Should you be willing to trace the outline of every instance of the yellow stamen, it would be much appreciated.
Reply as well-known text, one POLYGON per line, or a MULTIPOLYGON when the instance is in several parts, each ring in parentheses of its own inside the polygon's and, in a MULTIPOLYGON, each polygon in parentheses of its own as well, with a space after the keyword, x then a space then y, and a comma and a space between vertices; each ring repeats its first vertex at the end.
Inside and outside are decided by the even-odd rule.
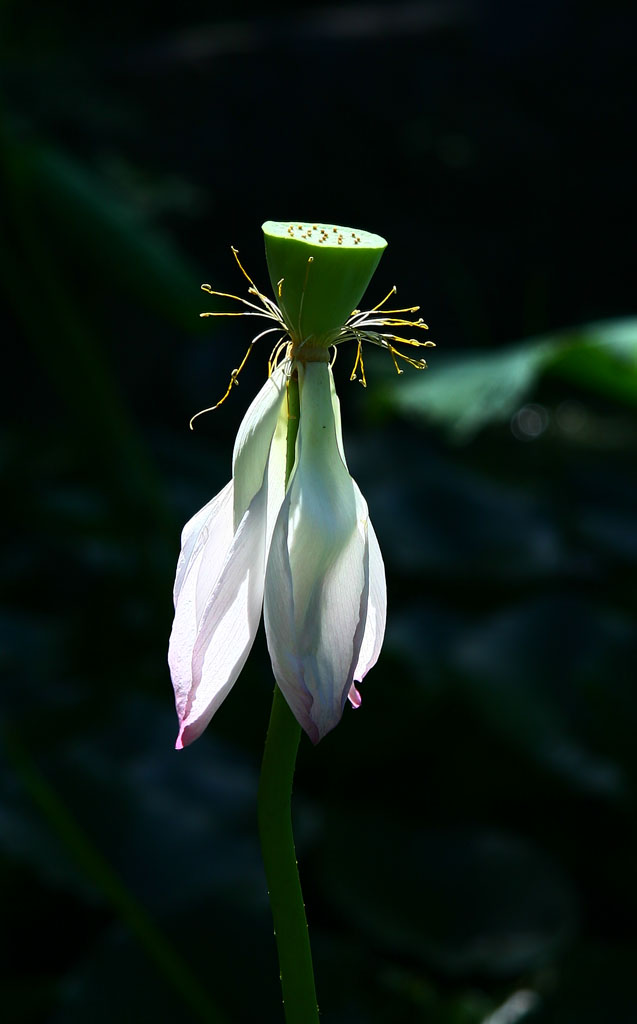
MULTIPOLYGON (((215 405, 196 414, 190 422, 190 427, 198 416, 218 408, 228 397, 256 341, 267 333, 280 332, 279 339, 272 350, 268 363, 269 376, 280 365, 282 359, 306 361, 312 358, 327 358, 327 351, 321 348, 313 349, 311 337, 302 338, 301 323, 304 300, 313 257, 308 257, 299 310, 299 322, 296 335, 285 321, 280 308, 272 299, 260 292, 240 261, 237 248, 230 247, 236 262, 249 284, 248 294, 256 296, 261 305, 231 293, 216 291, 208 284, 203 284, 201 289, 213 296, 232 299, 247 308, 238 312, 215 311, 200 313, 201 317, 216 316, 258 316, 275 322, 276 326, 267 329, 253 339, 239 367, 232 371, 230 382, 225 394, 215 405)), ((350 380, 359 380, 363 387, 367 386, 362 350, 363 342, 367 341, 388 351, 398 374, 404 373, 397 360, 406 362, 415 369, 424 369, 428 365, 424 359, 418 360, 401 351, 395 344, 413 347, 435 347, 434 341, 403 337, 392 332, 379 331, 374 328, 400 328, 409 327, 421 330, 429 330, 422 317, 415 320, 409 319, 402 314, 413 314, 419 311, 419 306, 384 309, 385 304, 398 291, 394 285, 384 298, 368 311, 354 310, 333 344, 330 365, 334 364, 338 350, 336 345, 351 338, 357 342, 356 357, 350 380)), ((283 278, 277 282, 276 290, 280 299, 284 282, 283 278)), ((338 243, 343 243, 343 235, 334 227, 338 243)), ((322 228, 320 241, 329 237, 326 230, 322 228)), ((306 227, 305 232, 309 235, 316 228, 306 227)), ((290 224, 289 232, 293 234, 294 226, 290 224)))
MULTIPOLYGON (((275 318, 282 322, 278 309, 272 301, 261 295, 257 293, 265 307, 265 310, 246 299, 231 293, 226 293, 214 290, 207 284, 202 284, 201 289, 212 296, 223 297, 227 297, 244 305, 255 311, 253 314, 239 313, 234 313, 229 315, 257 315, 272 319, 275 318)), ((202 315, 212 316, 215 315, 227 315, 223 313, 207 313, 202 315)))
POLYGON ((351 381, 359 379, 362 386, 366 388, 367 386, 362 353, 362 340, 359 339, 357 345, 357 353, 355 363, 350 378, 351 381), (357 377, 356 371, 360 365, 360 378, 357 377))
POLYGON ((249 314, 242 312, 203 312, 199 314, 200 318, 204 318, 218 316, 244 316, 249 314))
MULTIPOLYGON (((393 358, 395 356, 400 358, 416 369, 423 369, 427 368, 427 362, 423 359, 419 360, 415 360, 409 356, 390 345, 387 346, 393 358)), ((394 358, 394 364, 396 365, 396 359, 394 358)), ((402 369, 398 371, 402 374, 402 369)))
MULTIPOLYGON (((222 398, 213 406, 200 411, 192 417, 189 424, 192 431, 194 420, 205 413, 213 411, 221 405, 227 398, 233 387, 239 383, 238 378, 254 346, 261 338, 270 333, 276 332, 280 329, 276 327, 267 329, 260 333, 252 339, 245 355, 239 367, 232 370, 230 381, 226 392, 222 398)), ((286 345, 287 341, 282 344, 286 345)))
POLYGON ((247 351, 239 367, 234 369, 231 374, 230 381, 227 390, 222 398, 214 405, 198 412, 191 419, 189 423, 190 429, 193 430, 193 423, 198 417, 206 413, 216 410, 227 398, 234 386, 238 384, 238 377, 246 362, 251 352, 255 341, 251 341, 247 351))
POLYGON ((398 375, 402 375, 403 371, 399 366, 396 358, 397 352, 392 346, 388 346, 391 356, 393 360, 396 371, 398 375))
POLYGON ((299 306, 299 321, 297 327, 299 337, 301 337, 301 323, 304 301, 309 275, 310 266, 314 261, 314 257, 310 256, 307 261, 306 271, 299 306))
POLYGON ((383 306, 385 302, 387 302, 392 295, 396 293, 397 289, 395 284, 390 291, 381 302, 379 302, 376 306, 372 307, 372 312, 379 310, 383 306))
POLYGON ((422 341, 415 339, 410 339, 392 334, 379 334, 378 337, 386 338, 407 345, 414 347, 423 347, 432 348, 436 347, 436 343, 431 340, 422 341))
MULTIPOLYGON (((402 308, 401 309, 387 310, 382 310, 383 316, 406 312, 417 312, 420 308, 419 304, 415 306, 402 308)), ((372 312, 379 309, 379 305, 372 310, 372 312)), ((388 295, 384 301, 387 301, 388 295)))
POLYGON ((257 294, 261 294, 256 287, 256 286, 244 268, 239 259, 239 251, 235 247, 231 246, 231 250, 236 261, 241 271, 244 276, 248 281, 257 294))
POLYGON ((270 377, 279 364, 282 353, 286 351, 289 345, 289 341, 287 335, 286 335, 276 344, 270 356, 268 363, 268 375, 270 377))

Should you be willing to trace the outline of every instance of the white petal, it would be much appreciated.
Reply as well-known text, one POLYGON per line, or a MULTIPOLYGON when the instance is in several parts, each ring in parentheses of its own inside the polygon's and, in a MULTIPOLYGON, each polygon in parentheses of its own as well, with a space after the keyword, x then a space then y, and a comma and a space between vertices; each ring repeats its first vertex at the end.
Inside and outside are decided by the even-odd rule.
POLYGON ((182 531, 181 540, 181 550, 177 565, 173 596, 176 607, 186 577, 211 533, 215 536, 217 548, 224 549, 221 564, 229 546, 233 533, 232 518, 233 484, 231 480, 225 487, 187 522, 182 531))
MULTIPOLYGON (((180 729, 177 747, 183 747, 199 736, 234 684, 246 660, 258 628, 263 598, 265 549, 265 523, 267 500, 267 482, 253 498, 234 536, 224 564, 200 617, 200 622, 194 645, 190 642, 189 650, 192 654, 191 673, 182 680, 177 699, 180 729)), ((178 686, 173 675, 177 693, 178 686)))
POLYGON ((233 534, 232 481, 187 523, 182 534, 182 551, 178 562, 174 593, 175 599, 175 615, 169 645, 168 660, 173 683, 178 714, 183 714, 191 687, 191 660, 198 627, 197 602, 201 602, 201 590, 204 583, 212 590, 227 557, 232 541, 233 534))
POLYGON ((315 743, 338 723, 354 676, 367 617, 368 579, 367 507, 340 456, 338 430, 331 398, 331 371, 325 363, 312 363, 299 368, 301 412, 295 466, 273 535, 266 575, 265 618, 267 640, 276 679, 299 722, 315 743))
POLYGON ((237 527, 254 496, 261 487, 273 437, 282 407, 286 397, 286 383, 285 364, 281 364, 272 374, 265 383, 249 407, 239 429, 233 451, 234 504, 234 526, 237 527))
MULTIPOLYGON (((354 677, 355 681, 361 682, 367 673, 377 662, 383 642, 386 624, 387 596, 384 564, 376 535, 371 523, 368 519, 369 572, 369 593, 364 633, 354 677)), ((354 706, 360 706, 361 698, 355 687, 354 692, 349 698, 354 706)))
POLYGON ((342 434, 342 426, 340 406, 340 402, 336 391, 332 372, 329 373, 330 390, 330 396, 334 416, 336 437, 339 453, 344 465, 347 469, 347 463, 345 455, 342 434))
POLYGON ((175 584, 175 618, 169 646, 169 661, 180 725, 177 747, 181 747, 198 737, 234 683, 246 659, 258 627, 262 605, 266 554, 271 533, 284 495, 286 436, 285 370, 281 366, 265 384, 245 415, 236 440, 233 461, 233 480, 185 525, 175 584))
MULTIPOLYGON (((367 673, 377 662, 384 638, 386 622, 387 596, 384 563, 375 532, 370 520, 368 522, 369 560, 369 592, 367 616, 364 635, 354 676, 355 681, 361 682, 367 673)), ((330 382, 332 402, 335 417, 337 438, 342 459, 346 463, 342 440, 340 405, 332 377, 330 382)), ((360 707, 362 699, 358 689, 352 684, 348 697, 353 707, 360 707)))

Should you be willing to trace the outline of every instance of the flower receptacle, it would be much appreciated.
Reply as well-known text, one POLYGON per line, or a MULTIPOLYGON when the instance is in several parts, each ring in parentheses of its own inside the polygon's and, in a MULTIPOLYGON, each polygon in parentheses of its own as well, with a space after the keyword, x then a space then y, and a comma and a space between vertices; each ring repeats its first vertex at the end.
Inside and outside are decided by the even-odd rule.
POLYGON ((388 243, 381 236, 364 231, 327 224, 309 224, 267 221, 262 226, 265 238, 266 255, 270 277, 277 301, 294 342, 301 344, 307 342, 314 346, 328 345, 360 302, 388 243))

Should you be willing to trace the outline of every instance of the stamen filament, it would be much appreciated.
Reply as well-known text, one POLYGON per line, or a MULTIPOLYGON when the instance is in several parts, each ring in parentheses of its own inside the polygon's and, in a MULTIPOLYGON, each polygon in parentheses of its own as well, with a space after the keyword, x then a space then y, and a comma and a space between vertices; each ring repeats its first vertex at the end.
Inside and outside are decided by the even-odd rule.
POLYGON ((393 360, 396 371, 398 375, 402 375, 403 371, 399 366, 396 358, 397 352, 392 346, 388 346, 391 356, 393 360))
POLYGON ((194 421, 200 416, 208 412, 214 411, 217 408, 224 402, 230 393, 233 387, 239 383, 238 378, 240 373, 245 365, 254 345, 263 337, 268 334, 279 330, 276 328, 268 328, 253 338, 239 367, 234 369, 231 374, 229 385, 223 397, 213 406, 200 411, 193 416, 189 423, 190 428, 192 431, 194 421))
MULTIPOLYGON (((199 314, 201 318, 217 316, 251 316, 265 318, 271 320, 275 320, 276 318, 268 313, 263 311, 245 312, 208 311, 199 314)), ((257 310, 258 310, 258 307, 253 307, 257 310)))
MULTIPOLYGON (((350 380, 359 380, 363 387, 367 386, 362 350, 363 342, 369 342, 390 352, 397 374, 403 374, 397 359, 403 360, 416 369, 424 369, 428 365, 424 359, 417 360, 396 348, 394 343, 411 347, 435 347, 435 343, 429 340, 421 341, 415 338, 406 338, 393 333, 372 330, 378 328, 412 327, 421 330, 429 330, 422 317, 412 321, 401 314, 418 313, 420 306, 384 309, 385 304, 398 291, 394 285, 384 298, 371 309, 364 311, 355 309, 330 347, 334 350, 329 364, 334 365, 338 350, 337 346, 347 340, 355 340, 357 345, 356 357, 350 380)), ((261 293, 239 260, 238 249, 230 248, 241 272, 249 284, 248 294, 257 297, 262 306, 240 296, 215 290, 208 284, 202 284, 202 290, 213 296, 232 299, 247 308, 238 312, 214 311, 201 313, 200 317, 223 316, 248 316, 259 317, 273 321, 277 325, 263 331, 252 340, 239 367, 233 370, 227 390, 221 399, 214 405, 197 413, 190 421, 190 428, 198 416, 216 409, 224 402, 238 381, 238 377, 256 341, 268 333, 281 332, 268 360, 268 374, 272 375, 284 355, 292 360, 306 347, 312 348, 312 337, 302 338, 299 323, 296 336, 285 320, 281 310, 274 300, 261 293)), ((301 319, 308 278, 313 257, 308 257, 299 310, 299 322, 301 319)), ((281 297, 284 279, 277 282, 278 297, 281 297)))
POLYGON ((357 343, 357 352, 355 362, 350 377, 350 381, 353 381, 357 379, 356 371, 360 361, 361 354, 362 348, 362 344, 360 340, 357 343))
MULTIPOLYGON (((311 255, 307 260, 306 271, 300 299, 299 308, 298 324, 297 327, 299 337, 301 337, 301 322, 305 297, 311 264, 315 261, 311 255)), ((305 343, 310 339, 302 339, 301 344, 305 343)))
POLYGON ((281 338, 272 351, 268 363, 268 374, 270 377, 276 368, 277 368, 282 352, 287 349, 289 342, 287 334, 281 338))
POLYGON ((261 294, 252 280, 244 268, 242 264, 239 259, 239 251, 233 246, 231 246, 231 250, 236 261, 242 273, 256 293, 257 294, 261 294))
POLYGON ((356 359, 350 378, 351 382, 357 379, 356 369, 360 366, 360 382, 365 389, 367 386, 362 353, 362 340, 359 338, 357 345, 357 352, 356 359))
MULTIPOLYGON (((262 316, 269 315, 283 323, 279 310, 271 300, 266 301, 275 308, 277 316, 266 303, 266 310, 265 312, 257 305, 244 298, 235 295, 231 293, 226 293, 214 290, 208 284, 202 284, 200 289, 213 296, 222 297, 226 297, 245 305, 256 311, 262 316)), ((257 293, 262 300, 266 300, 268 298, 257 293)))
POLYGON ((214 405, 198 412, 191 419, 189 423, 190 429, 193 430, 193 423, 198 417, 204 414, 216 410, 225 401, 232 390, 233 386, 238 385, 238 377, 246 362, 253 348, 254 342, 252 341, 249 346, 247 351, 239 367, 233 370, 231 375, 229 384, 227 390, 221 399, 214 405))
POLYGON ((369 318, 369 314, 364 314, 355 320, 348 321, 348 325, 357 327, 364 326, 411 326, 428 331, 428 326, 421 317, 416 321, 395 317, 369 318))
POLYGON ((396 294, 397 290, 395 284, 390 291, 381 302, 379 302, 376 306, 372 307, 372 312, 378 310, 390 299, 392 295, 396 294))

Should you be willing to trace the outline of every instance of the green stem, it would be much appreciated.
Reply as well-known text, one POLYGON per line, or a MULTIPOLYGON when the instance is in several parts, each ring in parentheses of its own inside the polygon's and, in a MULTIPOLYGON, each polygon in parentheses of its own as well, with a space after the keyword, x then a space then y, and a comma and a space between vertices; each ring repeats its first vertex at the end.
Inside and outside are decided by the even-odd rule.
MULTIPOLYGON (((262 763, 258 797, 259 832, 277 944, 286 1024, 317 1024, 319 1020, 308 929, 295 852, 291 813, 291 801, 294 770, 300 737, 300 728, 279 688, 275 686, 271 714, 262 763)), ((296 436, 298 431, 299 405, 298 381, 293 377, 288 383, 288 423, 286 477, 286 485, 294 464, 296 436)))

